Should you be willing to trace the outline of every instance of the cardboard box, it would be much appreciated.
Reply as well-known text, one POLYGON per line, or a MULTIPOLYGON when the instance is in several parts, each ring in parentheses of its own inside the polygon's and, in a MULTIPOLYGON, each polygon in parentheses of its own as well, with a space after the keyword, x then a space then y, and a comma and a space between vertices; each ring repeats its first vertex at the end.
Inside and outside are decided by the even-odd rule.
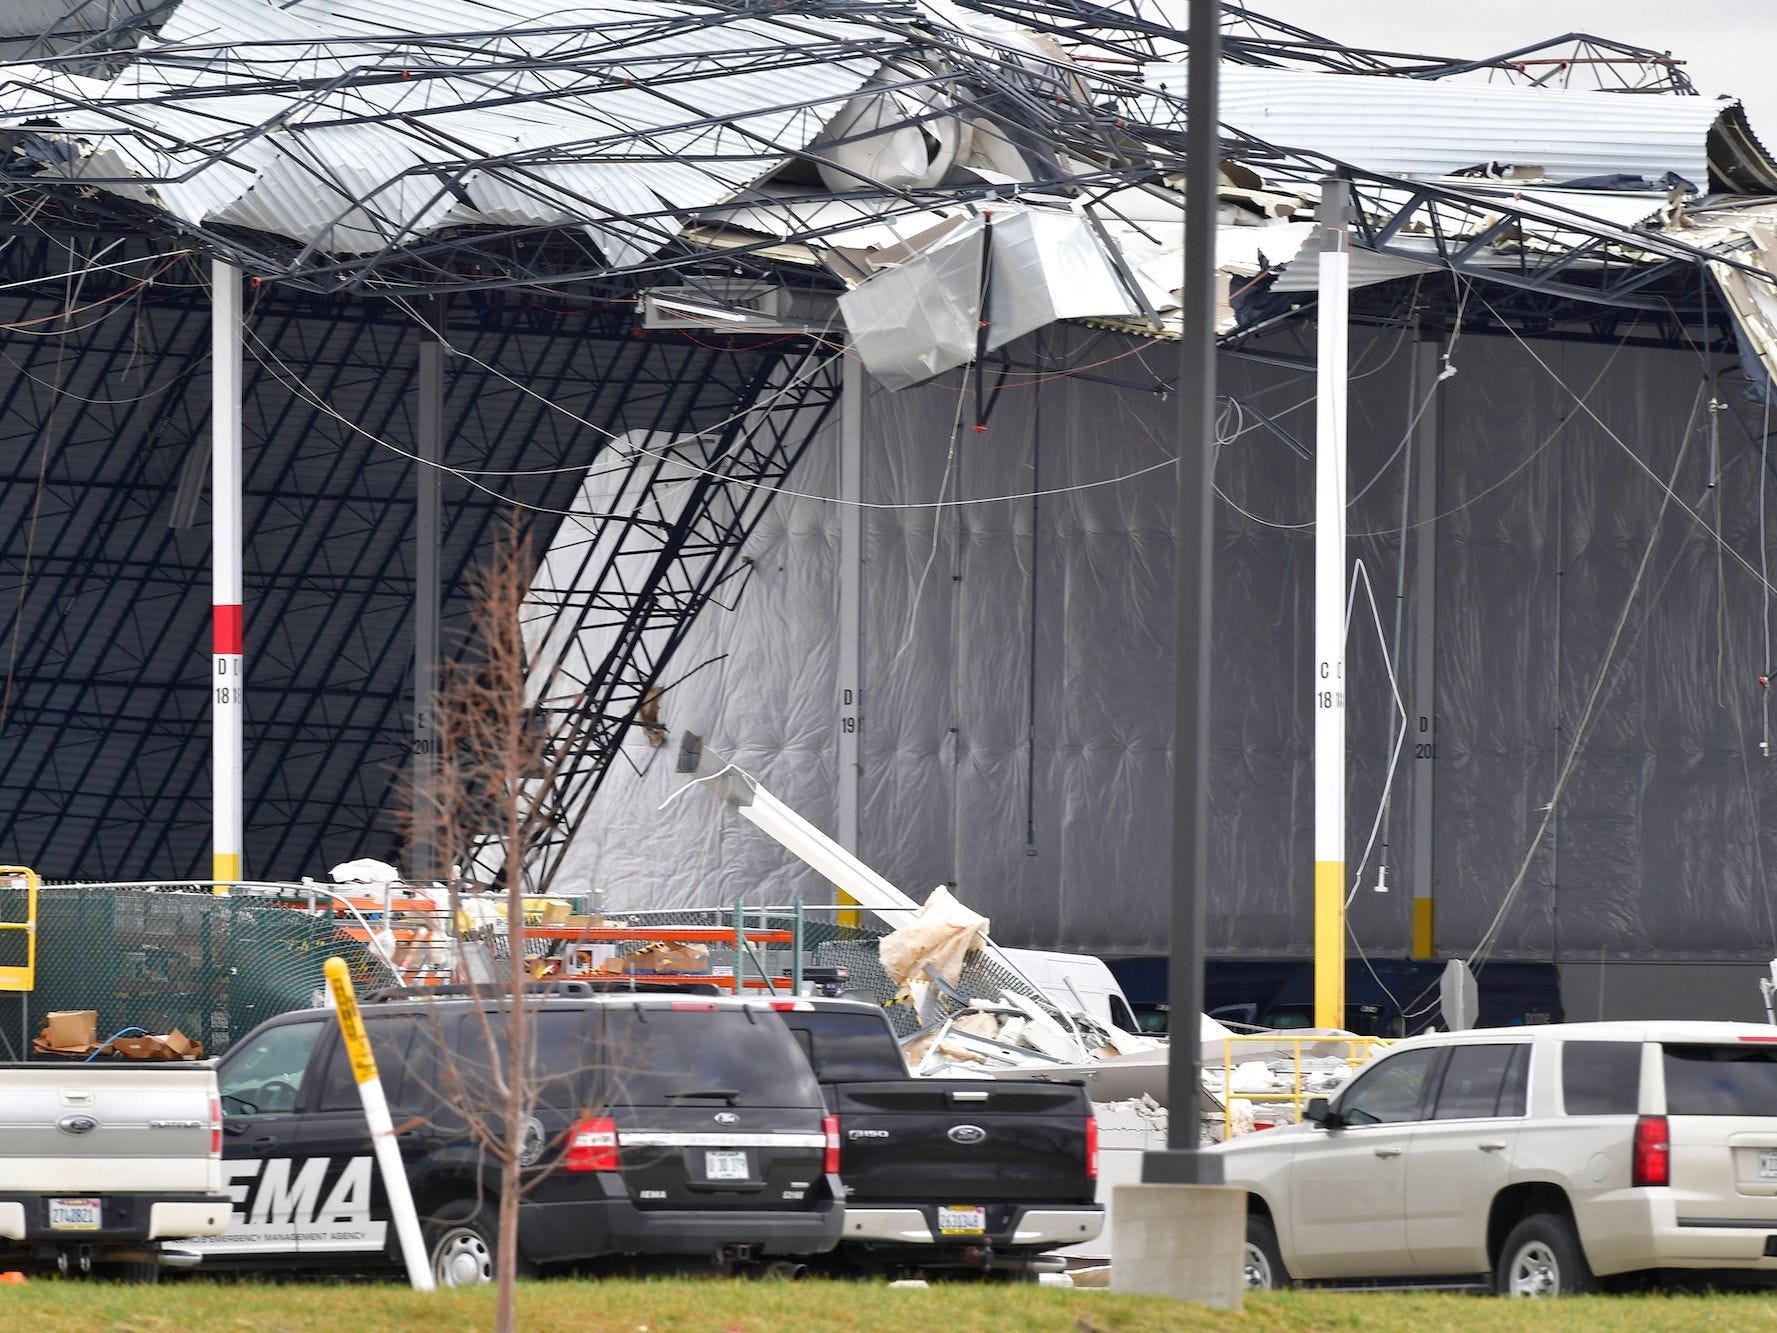
POLYGON ((672 944, 664 942, 656 942, 602 966, 600 971, 614 971, 635 975, 660 974, 700 974, 710 972, 708 947, 702 944, 672 944))
POLYGON ((51 1012, 47 1015, 40 1039, 47 1048, 55 1050, 79 1050, 92 1047, 97 1041, 97 1010, 51 1012))
POLYGON ((672 945, 653 959, 653 970, 657 972, 678 974, 711 972, 708 947, 698 943, 672 945))
POLYGON ((168 1034, 116 1038, 109 1048, 124 1058, 139 1060, 195 1060, 203 1058, 203 1046, 176 1029, 168 1034))

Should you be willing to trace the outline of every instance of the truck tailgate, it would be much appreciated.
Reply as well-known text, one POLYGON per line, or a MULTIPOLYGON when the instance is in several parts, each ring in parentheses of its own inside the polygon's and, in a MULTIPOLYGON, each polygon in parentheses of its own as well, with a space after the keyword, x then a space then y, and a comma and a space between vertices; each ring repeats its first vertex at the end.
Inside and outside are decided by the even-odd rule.
POLYGON ((118 1190, 220 1194, 220 1158, 212 1152, 216 1072, 207 1064, 102 1065, 42 1063, 0 1065, 0 1193, 95 1194, 118 1190))
POLYGON ((978 1203, 1030 1201, 1091 1203, 1095 1192, 1087 1171, 1089 1104, 1080 1085, 982 1080, 926 1079, 827 1085, 829 1104, 839 1117, 841 1145, 840 1174, 848 1189, 848 1202, 955 1199, 978 1203))

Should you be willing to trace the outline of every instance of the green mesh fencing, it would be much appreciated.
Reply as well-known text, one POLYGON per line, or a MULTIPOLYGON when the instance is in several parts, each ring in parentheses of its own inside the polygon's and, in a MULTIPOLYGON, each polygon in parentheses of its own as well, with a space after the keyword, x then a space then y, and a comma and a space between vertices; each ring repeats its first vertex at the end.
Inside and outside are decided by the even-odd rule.
MULTIPOLYGON (((184 893, 45 886, 39 895, 36 988, 25 994, 0 993, 0 1058, 25 1058, 46 1013, 63 1010, 97 1010, 99 1040, 132 1026, 156 1034, 177 1030, 204 1043, 206 1055, 217 1055, 267 1017, 320 1002, 325 958, 335 954, 345 958, 360 989, 388 985, 388 974, 369 954, 364 943, 345 936, 338 922, 261 899, 184 893)), ((21 890, 0 889, 0 920, 24 920, 26 894, 21 890)), ((0 962, 23 961, 15 932, 0 932, 0 949, 19 949, 19 957, 0 956, 0 962)))
MULTIPOLYGON (((46 1013, 62 1010, 97 1010, 100 1040, 130 1027, 161 1034, 176 1029, 204 1043, 206 1055, 218 1055, 265 1018, 321 1002, 324 960, 335 953, 346 959, 360 991, 391 985, 391 977, 362 941, 349 937, 349 923, 255 896, 216 897, 206 893, 44 886, 39 899, 36 989, 26 995, 0 994, 0 1058, 26 1058, 46 1013)), ((804 968, 844 968, 846 995, 883 1005, 900 1036, 918 1028, 918 1017, 908 1006, 891 1004, 896 989, 878 961, 878 941, 887 932, 803 917, 801 960, 804 968)), ((709 945, 712 968, 739 968, 745 977, 789 977, 797 954, 790 944, 752 944, 738 961, 732 944, 709 945)), ((965 968, 957 990, 970 997, 996 998, 1002 991, 1030 992, 1014 972, 980 954, 965 968)), ((634 924, 733 927, 732 910, 612 912, 607 915, 634 924)), ((796 923, 792 912, 751 910, 744 915, 747 928, 792 931, 796 923)), ((24 920, 25 891, 0 888, 0 920, 24 920)), ((24 961, 22 932, 0 932, 0 964, 24 961)), ((526 954, 542 954, 550 944, 531 938, 526 954)), ((495 959, 505 955, 504 937, 489 942, 495 959)), ((620 954, 642 946, 637 943, 617 946, 620 954)))

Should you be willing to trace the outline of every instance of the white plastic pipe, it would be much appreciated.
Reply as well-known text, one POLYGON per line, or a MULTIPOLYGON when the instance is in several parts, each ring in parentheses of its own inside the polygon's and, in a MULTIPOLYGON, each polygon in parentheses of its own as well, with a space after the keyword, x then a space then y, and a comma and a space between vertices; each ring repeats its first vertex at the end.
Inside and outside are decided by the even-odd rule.
POLYGON ((325 961, 324 970, 371 1135, 374 1154, 382 1177, 412 1289, 420 1291, 434 1291, 434 1276, 429 1267, 408 1182, 379 1075, 345 962, 336 956, 325 961))

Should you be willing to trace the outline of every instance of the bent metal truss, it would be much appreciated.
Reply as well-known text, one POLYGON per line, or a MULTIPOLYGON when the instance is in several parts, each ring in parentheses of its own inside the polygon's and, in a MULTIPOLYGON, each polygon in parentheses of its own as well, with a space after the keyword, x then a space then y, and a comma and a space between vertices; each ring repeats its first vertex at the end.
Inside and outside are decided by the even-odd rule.
MULTIPOLYGON (((248 849, 254 873, 291 876, 394 843, 394 781, 424 727, 411 716, 412 603, 435 559, 447 625, 462 618, 462 574, 501 508, 517 504, 557 546, 539 572, 537 692, 556 742, 580 758, 538 801, 557 815, 534 868, 544 883, 644 701, 695 665, 674 657, 693 616, 741 590, 740 548, 838 397, 847 355, 891 387, 1017 358, 1017 338, 1062 318, 1142 337, 1172 337, 1177 327, 1186 44, 1159 6, 1012 0, 547 3, 543 0, 92 0, 17 7, 0 66, 0 324, 12 373, 1 401, 7 673, 0 723, 12 858, 95 879, 194 873, 204 848, 204 703, 188 665, 203 643, 205 408, 188 390, 207 377, 205 260, 234 265, 248 278, 246 426, 258 447, 248 475, 248 849), (442 472, 445 516, 428 529, 414 460, 442 472)), ((1355 50, 1229 4, 1220 267, 1230 283, 1222 330, 1231 351, 1312 307, 1311 218, 1327 175, 1355 186, 1354 319, 1476 329, 1500 318, 1526 334, 1766 350, 1777 344, 1755 196, 1777 193, 1777 175, 1736 104, 1703 101, 1670 57, 1581 33, 1482 60, 1355 50), (1388 143, 1405 121, 1449 128, 1415 157, 1388 143), (1492 285, 1484 313, 1450 274, 1492 285)))

